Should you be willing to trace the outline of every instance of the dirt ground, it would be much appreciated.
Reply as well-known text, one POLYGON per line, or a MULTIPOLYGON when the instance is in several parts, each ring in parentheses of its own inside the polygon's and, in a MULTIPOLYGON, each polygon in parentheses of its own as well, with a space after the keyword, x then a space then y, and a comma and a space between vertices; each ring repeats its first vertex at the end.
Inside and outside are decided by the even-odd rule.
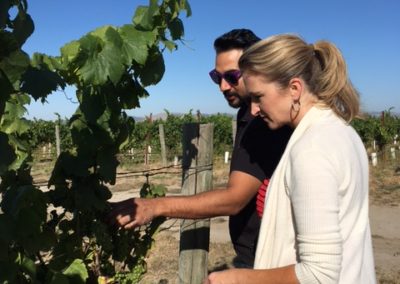
MULTIPOLYGON (((372 233, 375 262, 378 283, 384 284, 400 284, 400 222, 396 219, 400 217, 400 168, 395 165, 385 168, 371 168, 370 182, 371 186, 370 201, 370 221, 372 233)), ((177 283, 179 254, 179 232, 180 220, 169 219, 162 227, 148 256, 147 263, 147 271, 140 283, 168 284, 177 283)), ((212 271, 224 269, 231 267, 234 255, 230 241, 228 230, 227 217, 211 218, 210 237, 209 262, 208 270, 212 271)), ((131 180, 126 179, 126 181, 122 181, 113 188, 113 199, 118 200, 138 195, 131 180)), ((169 189, 170 194, 179 194, 178 182, 172 178, 162 178, 150 180, 154 183, 166 184, 169 189)), ((214 184, 223 186, 226 181, 225 168, 215 174, 214 184)), ((145 181, 141 180, 135 179, 138 184, 145 181)))

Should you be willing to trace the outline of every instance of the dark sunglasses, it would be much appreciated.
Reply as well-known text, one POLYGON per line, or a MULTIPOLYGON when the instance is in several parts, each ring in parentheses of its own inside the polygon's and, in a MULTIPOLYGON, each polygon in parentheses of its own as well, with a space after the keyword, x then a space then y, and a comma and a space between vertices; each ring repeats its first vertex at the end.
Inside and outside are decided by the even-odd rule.
POLYGON ((239 83, 238 82, 242 75, 240 70, 230 70, 223 73, 222 74, 217 71, 214 69, 208 73, 213 81, 214 82, 219 85, 221 84, 222 78, 231 85, 234 86, 235 86, 239 83))

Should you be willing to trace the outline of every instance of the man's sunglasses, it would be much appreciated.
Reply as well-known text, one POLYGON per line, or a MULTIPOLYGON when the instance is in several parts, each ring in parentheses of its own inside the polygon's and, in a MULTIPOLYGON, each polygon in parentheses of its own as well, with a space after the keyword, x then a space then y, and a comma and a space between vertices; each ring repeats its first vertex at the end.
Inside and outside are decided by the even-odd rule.
POLYGON ((222 74, 217 71, 214 69, 208 73, 213 81, 214 82, 219 85, 221 84, 222 78, 228 83, 233 86, 235 86, 239 83, 238 82, 242 75, 240 70, 230 70, 223 73, 222 74))

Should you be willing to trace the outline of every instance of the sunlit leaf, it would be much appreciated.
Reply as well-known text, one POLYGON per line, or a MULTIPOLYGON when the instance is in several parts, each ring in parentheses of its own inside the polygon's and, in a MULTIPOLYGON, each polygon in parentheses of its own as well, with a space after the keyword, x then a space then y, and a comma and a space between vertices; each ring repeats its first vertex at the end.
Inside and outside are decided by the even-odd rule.
POLYGON ((138 6, 135 12, 135 14, 132 20, 133 23, 139 28, 145 30, 153 30, 154 28, 154 24, 153 20, 154 14, 155 16, 158 11, 158 0, 150 0, 150 5, 148 6, 138 6))
POLYGON ((7 77, 9 81, 13 84, 14 89, 18 90, 19 88, 20 80, 25 71, 28 67, 30 62, 27 54, 21 51, 15 51, 7 57, 0 61, 0 70, 2 70, 7 77))
POLYGON ((108 26, 99 29, 92 33, 84 37, 80 40, 82 48, 86 54, 86 61, 79 69, 77 73, 88 84, 100 85, 105 83, 110 79, 114 84, 118 83, 122 75, 126 69, 123 58, 121 55, 121 38, 119 34, 114 28, 108 26))
POLYGON ((22 264, 20 264, 23 271, 33 279, 37 278, 36 277, 36 266, 34 261, 26 256, 22 256, 21 263, 22 264))
POLYGON ((77 284, 82 284, 86 283, 86 280, 89 276, 85 265, 82 259, 75 259, 63 272, 63 274, 67 276, 70 282, 68 283, 77 284))
POLYGON ((168 48, 168 50, 172 52, 173 51, 177 48, 177 44, 176 46, 175 42, 167 40, 164 40, 162 41, 164 45, 168 48))
POLYGON ((123 54, 126 61, 124 62, 127 66, 132 64, 132 60, 136 61, 137 63, 142 65, 146 62, 148 54, 148 47, 154 44, 156 40, 156 33, 152 31, 142 31, 138 30, 131 25, 123 25, 119 30, 121 36, 123 40, 121 50, 123 54))

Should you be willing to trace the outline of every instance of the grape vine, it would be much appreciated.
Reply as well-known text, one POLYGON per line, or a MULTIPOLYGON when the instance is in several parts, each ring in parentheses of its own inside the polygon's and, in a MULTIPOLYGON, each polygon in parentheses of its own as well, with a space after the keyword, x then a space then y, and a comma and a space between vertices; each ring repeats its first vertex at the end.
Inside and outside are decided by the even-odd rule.
MULTIPOLYGON (((109 228, 103 219, 109 208, 107 201, 112 195, 106 184, 114 184, 116 178, 117 154, 132 138, 134 120, 126 114, 126 110, 139 107, 139 99, 149 95, 145 88, 161 81, 165 68, 162 52, 166 49, 173 51, 184 34, 184 27, 179 15, 184 10, 187 17, 192 14, 187 0, 150 0, 148 6, 138 6, 131 23, 120 27, 108 26, 101 27, 61 47, 59 56, 50 56, 40 53, 33 54, 31 58, 22 48, 24 43, 34 31, 34 23, 28 12, 28 0, 2 0, 0 6, 0 179, 1 207, 0 216, 0 283, 97 283, 107 279, 116 283, 136 283, 145 269, 145 255, 152 242, 152 237, 162 220, 157 220, 141 230, 127 231, 109 228), (60 154, 52 172, 47 192, 33 186, 30 172, 32 164, 32 148, 28 133, 30 125, 24 116, 31 99, 44 101, 56 89, 63 89, 68 85, 74 85, 79 106, 68 122, 73 148, 60 154), (16 17, 10 17, 10 9, 17 9, 16 17)), ((162 189, 145 184, 141 193, 145 196, 163 195, 162 189)))

